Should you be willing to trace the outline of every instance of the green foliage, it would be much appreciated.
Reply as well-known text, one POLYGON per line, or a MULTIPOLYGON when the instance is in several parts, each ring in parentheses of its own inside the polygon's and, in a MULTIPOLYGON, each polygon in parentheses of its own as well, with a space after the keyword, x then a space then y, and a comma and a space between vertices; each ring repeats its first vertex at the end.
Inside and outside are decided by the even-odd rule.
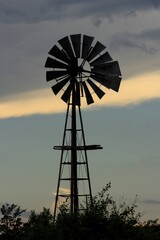
POLYGON ((88 205, 88 208, 81 212, 76 216, 71 215, 68 209, 68 204, 63 204, 57 217, 55 222, 53 221, 53 217, 49 209, 43 208, 42 212, 38 213, 31 211, 28 221, 24 224, 21 219, 21 214, 26 211, 21 209, 21 208, 14 204, 10 205, 6 204, 1 207, 0 233, 1 233, 0 239, 15 240, 87 240, 156 240, 160 240, 160 226, 157 219, 155 220, 149 220, 143 223, 140 220, 142 215, 137 210, 136 198, 129 206, 125 201, 121 201, 121 203, 117 204, 110 195, 109 190, 112 184, 108 183, 93 199, 93 202, 88 205))
POLYGON ((141 225, 137 226, 136 230, 137 234, 137 238, 134 240, 159 240, 160 238, 160 225, 158 223, 158 219, 154 219, 156 220, 149 220, 146 222, 145 222, 141 225))
POLYGON ((61 239, 77 239, 77 236, 79 237, 78 239, 84 239, 82 240, 89 239, 94 240, 101 239, 105 240, 112 239, 112 240, 131 239, 134 234, 134 227, 139 223, 141 215, 140 213, 136 213, 136 199, 129 207, 124 201, 118 206, 108 192, 108 191, 111 186, 110 182, 93 198, 93 202, 89 205, 87 210, 85 210, 76 217, 76 220, 72 215, 68 213, 66 205, 63 205, 57 218, 56 225, 56 229, 60 240, 61 239), (60 233, 57 231, 61 228, 60 233))
POLYGON ((50 240, 53 236, 54 225, 53 224, 53 217, 49 209, 43 208, 43 211, 40 213, 38 215, 35 211, 31 211, 28 222, 24 225, 25 231, 25 238, 28 240, 50 240))
POLYGON ((22 209, 18 206, 14 204, 9 205, 8 203, 3 205, 2 206, 0 209, 2 216, 0 220, 0 232, 2 236, 7 239, 20 239, 23 233, 23 223, 21 218, 21 214, 27 210, 20 210, 22 209))

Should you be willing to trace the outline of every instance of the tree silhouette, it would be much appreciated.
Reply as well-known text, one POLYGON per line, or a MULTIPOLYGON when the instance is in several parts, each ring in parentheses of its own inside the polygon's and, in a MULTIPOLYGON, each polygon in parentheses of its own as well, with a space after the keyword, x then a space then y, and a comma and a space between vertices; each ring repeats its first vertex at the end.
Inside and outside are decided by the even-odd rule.
POLYGON ((42 212, 38 213, 32 210, 27 222, 23 223, 20 215, 26 210, 21 210, 21 208, 14 204, 5 204, 1 206, 0 232, 0 239, 5 240, 81 240, 151 240, 160 240, 160 226, 157 219, 155 220, 149 220, 145 222, 141 222, 141 213, 137 212, 136 198, 130 206, 123 200, 119 205, 114 201, 112 196, 110 196, 109 191, 111 185, 109 182, 93 199, 93 203, 88 204, 88 208, 80 212, 75 216, 70 213, 67 203, 62 205, 55 221, 49 209, 43 208, 42 212))
POLYGON ((24 226, 25 235, 25 239, 30 240, 48 240, 53 239, 53 230, 54 232, 53 218, 52 214, 51 214, 49 209, 43 208, 43 211, 39 213, 34 212, 36 211, 31 211, 28 221, 24 226))
POLYGON ((1 236, 8 240, 9 239, 20 239, 21 236, 23 232, 23 223, 21 218, 21 214, 25 212, 27 210, 22 210, 19 205, 11 204, 11 205, 7 203, 5 205, 4 203, 0 209, 2 216, 0 220, 0 230, 1 236))

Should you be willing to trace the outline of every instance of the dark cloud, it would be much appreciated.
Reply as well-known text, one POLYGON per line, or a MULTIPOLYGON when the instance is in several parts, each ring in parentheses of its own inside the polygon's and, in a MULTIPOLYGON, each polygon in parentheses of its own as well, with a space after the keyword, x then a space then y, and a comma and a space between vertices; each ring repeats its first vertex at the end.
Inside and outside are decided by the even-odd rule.
MULTIPOLYGON (((157 46, 150 41, 157 41, 160 34, 160 30, 153 29, 149 29, 137 34, 138 33, 125 32, 126 26, 121 25, 119 29, 119 15, 130 20, 130 17, 135 19, 136 13, 139 17, 138 11, 154 9, 160 5, 158 1, 144 0, 108 0, 110 1, 103 0, 97 1, 83 0, 79 1, 73 0, 23 0, 0 0, 0 29, 1 33, 0 44, 0 76, 0 96, 1 100, 5 100, 8 96, 46 87, 44 66, 46 59, 48 50, 62 37, 76 31, 81 32, 83 31, 96 37, 97 41, 101 38, 106 39, 107 44, 113 51, 123 48, 135 51, 136 49, 151 54, 157 52, 157 46), (73 30, 73 21, 66 21, 70 18, 75 18, 75 25, 73 30), (81 19, 86 16, 88 19, 81 19), (113 16, 117 16, 115 21, 113 16), (106 22, 103 18, 107 18, 106 22), (118 30, 122 31, 118 34, 118 30)), ((132 30, 133 32, 136 28, 133 23, 132 30)), ((129 72, 129 63, 126 70, 129 72)))
POLYGON ((126 15, 127 16, 129 16, 136 17, 137 13, 136 15, 136 10, 131 10, 127 12, 126 15))
POLYGON ((138 49, 149 54, 153 54, 157 52, 158 50, 158 46, 156 46, 155 42, 159 41, 160 37, 160 28, 156 28, 158 29, 148 29, 139 33, 123 32, 114 34, 111 39, 110 42, 110 47, 113 49, 117 49, 117 50, 122 47, 124 48, 128 47, 126 48, 138 49))
POLYGON ((158 0, 152 0, 152 2, 155 8, 160 8, 160 1, 158 0))
POLYGON ((142 201, 147 204, 153 204, 160 205, 160 200, 150 199, 142 201))
POLYGON ((0 82, 1 86, 0 91, 0 96, 1 100, 2 100, 9 95, 26 92, 32 90, 43 88, 45 85, 45 75, 44 66, 47 55, 48 49, 50 45, 48 43, 50 38, 47 39, 45 32, 45 28, 43 31, 43 26, 40 26, 37 24, 26 25, 22 24, 15 24, 11 25, 0 25, 1 34, 0 43, 0 70, 0 82))
POLYGON ((154 8, 159 8, 160 4, 159 0, 140 0, 142 1, 137 0, 131 1, 133 0, 99 0, 101 1, 93 0, 92 2, 89 0, 83 0, 79 1, 75 0, 67 0, 69 1, 63 0, 33 0, 35 1, 27 0, 15 0, 11 1, 7 0, 0 0, 0 22, 6 23, 25 22, 38 22, 55 19, 57 20, 61 20, 65 18, 74 18, 92 16, 97 16, 109 18, 112 15, 124 13, 130 15, 135 16, 136 11, 149 9, 154 8))
POLYGON ((155 41, 160 41, 160 28, 156 28, 154 29, 148 29, 144 31, 143 31, 139 34, 137 34, 137 37, 142 38, 147 40, 147 39, 155 41))
POLYGON ((140 50, 147 53, 152 54, 156 53, 157 51, 157 49, 156 48, 151 46, 147 46, 147 44, 142 42, 137 42, 133 41, 136 39, 130 39, 126 37, 126 38, 124 37, 120 38, 116 38, 114 37, 111 42, 110 44, 110 48, 116 50, 117 50, 122 47, 125 48, 139 49, 140 50))

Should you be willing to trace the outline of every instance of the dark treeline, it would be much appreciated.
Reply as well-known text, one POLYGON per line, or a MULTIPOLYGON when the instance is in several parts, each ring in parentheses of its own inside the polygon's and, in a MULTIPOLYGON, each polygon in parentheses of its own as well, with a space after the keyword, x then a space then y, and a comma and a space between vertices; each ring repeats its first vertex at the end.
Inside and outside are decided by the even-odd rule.
POLYGON ((23 210, 18 206, 14 204, 5 204, 1 206, 0 233, 0 239, 5 240, 77 240, 160 240, 160 226, 157 219, 155 220, 149 220, 146 222, 141 222, 141 214, 135 210, 137 210, 136 199, 131 205, 127 205, 125 201, 122 201, 118 206, 108 192, 111 183, 109 183, 94 197, 92 205, 88 206, 88 209, 78 214, 76 218, 69 213, 68 210, 67 204, 62 205, 59 213, 55 222, 53 222, 53 217, 49 210, 49 209, 44 208, 42 212, 38 213, 32 210, 26 223, 22 221, 22 214, 27 210, 23 210))

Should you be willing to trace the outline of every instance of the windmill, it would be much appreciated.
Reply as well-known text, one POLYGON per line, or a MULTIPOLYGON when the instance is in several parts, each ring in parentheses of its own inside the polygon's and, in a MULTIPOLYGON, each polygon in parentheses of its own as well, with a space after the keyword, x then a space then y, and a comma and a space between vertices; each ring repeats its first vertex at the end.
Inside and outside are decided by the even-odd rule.
POLYGON ((98 41, 94 43, 94 37, 80 34, 76 34, 67 36, 59 40, 57 45, 54 45, 48 54, 49 54, 44 67, 50 69, 46 73, 46 82, 53 81, 53 86, 51 86, 53 93, 61 95, 61 99, 67 104, 67 108, 65 122, 62 145, 60 146, 54 146, 54 150, 60 150, 61 154, 58 181, 55 201, 54 218, 56 217, 58 205, 61 198, 68 200, 70 212, 75 215, 81 210, 82 204, 87 209, 87 203, 92 201, 92 197, 91 184, 89 172, 87 152, 89 150, 103 149, 100 145, 86 145, 81 110, 81 100, 83 96, 86 99, 87 105, 94 103, 93 97, 96 96, 100 99, 104 96, 105 92, 101 88, 101 86, 118 92, 121 80, 121 74, 118 62, 113 60, 107 50, 105 52, 106 47, 98 41), (80 184, 87 186, 87 190, 83 193, 80 184), (66 186, 68 182, 68 191, 60 191, 66 186))

